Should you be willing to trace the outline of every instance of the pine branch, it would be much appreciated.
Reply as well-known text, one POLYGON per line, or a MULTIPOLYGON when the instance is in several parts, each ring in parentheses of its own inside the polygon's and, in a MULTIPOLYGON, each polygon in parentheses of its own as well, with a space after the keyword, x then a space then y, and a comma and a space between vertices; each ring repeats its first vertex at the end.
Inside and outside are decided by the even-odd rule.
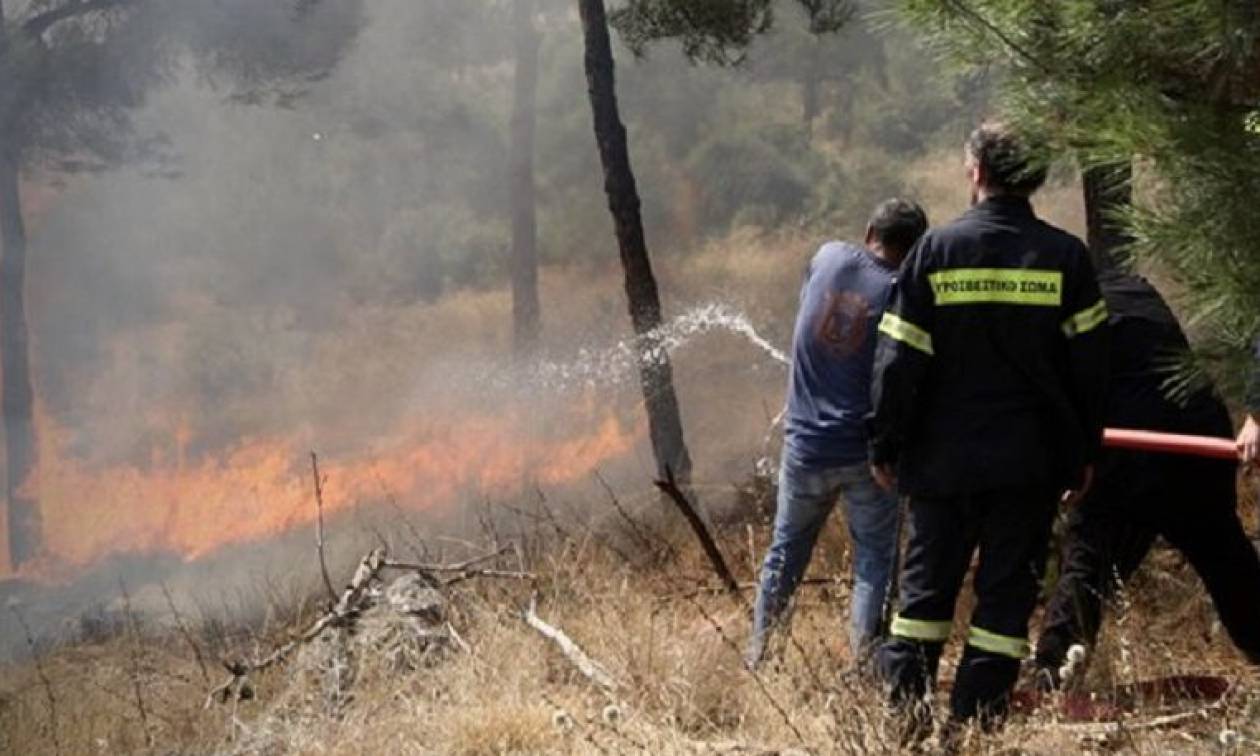
POLYGON ((84 16, 91 13, 101 12, 131 4, 135 0, 84 0, 80 2, 71 2, 35 16, 23 23, 22 28, 25 33, 34 38, 39 38, 51 27, 60 22, 84 16))

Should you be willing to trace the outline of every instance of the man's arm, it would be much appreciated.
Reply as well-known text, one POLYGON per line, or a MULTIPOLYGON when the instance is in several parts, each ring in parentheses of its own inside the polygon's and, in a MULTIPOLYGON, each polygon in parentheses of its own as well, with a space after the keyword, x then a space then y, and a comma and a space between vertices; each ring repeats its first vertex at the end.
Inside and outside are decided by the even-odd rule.
POLYGON ((1062 328, 1067 341, 1069 397, 1077 413, 1082 433, 1082 460, 1085 466, 1081 488, 1087 486, 1093 465, 1100 454, 1105 417, 1108 376, 1108 312, 1087 250, 1082 245, 1076 266, 1066 281, 1062 328))
POLYGON ((1257 338, 1254 349, 1252 368, 1245 399, 1246 417, 1243 427, 1237 440, 1237 450, 1241 461, 1247 465, 1260 463, 1260 338, 1257 338))
POLYGON ((917 411, 917 399, 923 376, 930 366, 934 352, 932 338, 934 302, 927 273, 928 246, 925 239, 916 244, 902 266, 887 309, 880 322, 872 387, 872 414, 869 421, 871 431, 870 462, 876 477, 884 487, 891 487, 895 467, 917 411))

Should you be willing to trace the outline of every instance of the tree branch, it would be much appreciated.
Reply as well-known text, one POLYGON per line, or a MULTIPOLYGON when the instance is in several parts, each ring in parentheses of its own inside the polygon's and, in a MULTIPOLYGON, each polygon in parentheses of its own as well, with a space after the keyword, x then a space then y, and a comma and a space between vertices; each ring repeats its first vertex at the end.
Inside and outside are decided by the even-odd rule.
POLYGON ((536 613, 537 594, 530 598, 529 607, 522 613, 522 617, 529 626, 554 643, 570 663, 585 677, 597 686, 607 691, 615 691, 621 686, 600 664, 596 662, 562 630, 543 621, 536 613))
POLYGON ((977 24, 986 32, 993 35, 1010 50, 1044 72, 1050 73, 1051 69, 1042 61, 1012 39, 995 24, 960 0, 942 0, 942 4, 947 10, 951 9, 961 16, 971 19, 973 23, 977 24))
POLYGON ((707 527, 676 482, 672 469, 665 467, 666 479, 654 481, 655 486, 672 500, 691 527, 724 587, 730 594, 738 596, 739 586, 707 527))
POLYGON ((23 31, 34 38, 40 37, 52 26, 62 21, 69 20, 92 13, 105 11, 126 5, 131 4, 134 0, 83 0, 71 2, 32 17, 22 24, 23 31))

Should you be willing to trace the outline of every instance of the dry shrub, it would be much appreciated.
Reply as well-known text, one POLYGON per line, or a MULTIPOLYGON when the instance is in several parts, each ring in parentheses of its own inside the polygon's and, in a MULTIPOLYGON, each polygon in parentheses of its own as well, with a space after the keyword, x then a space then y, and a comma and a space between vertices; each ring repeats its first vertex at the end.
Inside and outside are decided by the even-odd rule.
POLYGON ((492 705, 484 705, 455 710, 446 717, 441 737, 447 753, 460 756, 485 756, 489 754, 539 753, 556 750, 560 741, 560 724, 553 722, 553 716, 542 705, 510 702, 500 702, 492 705))

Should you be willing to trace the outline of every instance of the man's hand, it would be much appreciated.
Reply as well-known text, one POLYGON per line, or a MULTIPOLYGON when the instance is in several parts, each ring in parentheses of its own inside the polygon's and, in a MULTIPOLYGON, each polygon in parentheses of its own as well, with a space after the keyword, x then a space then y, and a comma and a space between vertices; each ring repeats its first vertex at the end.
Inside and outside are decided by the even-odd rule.
POLYGON ((892 465, 878 465, 872 464, 870 467, 871 474, 876 483, 885 491, 892 492, 896 491, 897 482, 896 475, 892 465))
POLYGON ((1257 415, 1252 414, 1247 416, 1246 420, 1236 442, 1236 447, 1240 461, 1244 464, 1250 466, 1260 463, 1260 424, 1257 420, 1257 415))
POLYGON ((1092 486, 1094 478, 1094 466, 1091 464, 1084 467, 1080 484, 1076 489, 1065 491, 1061 498, 1061 505, 1066 508, 1071 508, 1076 506, 1085 496, 1089 491, 1092 486))

